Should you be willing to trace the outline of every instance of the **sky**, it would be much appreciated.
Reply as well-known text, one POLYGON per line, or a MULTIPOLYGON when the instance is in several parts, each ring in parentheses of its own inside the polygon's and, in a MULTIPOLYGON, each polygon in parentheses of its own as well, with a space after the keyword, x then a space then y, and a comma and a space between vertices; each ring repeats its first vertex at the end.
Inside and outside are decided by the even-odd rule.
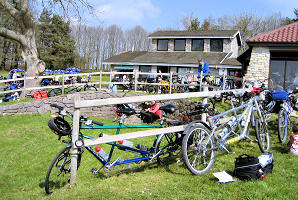
POLYGON ((252 13, 258 16, 266 17, 278 12, 284 17, 294 18, 294 13, 293 15, 294 8, 298 8, 298 0, 202 0, 124 0, 89 0, 89 3, 95 7, 97 17, 91 16, 92 15, 87 16, 87 24, 95 26, 100 25, 108 26, 114 24, 116 24, 125 30, 140 25, 148 31, 153 31, 159 28, 177 28, 178 25, 183 16, 187 16, 193 13, 194 17, 196 17, 202 22, 206 18, 210 16, 214 18, 221 17, 227 15, 238 15, 242 13, 252 13))

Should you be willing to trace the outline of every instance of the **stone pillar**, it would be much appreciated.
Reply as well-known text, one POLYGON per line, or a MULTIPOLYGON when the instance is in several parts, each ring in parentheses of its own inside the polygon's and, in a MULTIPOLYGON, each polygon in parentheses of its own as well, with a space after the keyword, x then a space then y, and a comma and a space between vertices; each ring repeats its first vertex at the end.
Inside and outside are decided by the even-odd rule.
POLYGON ((268 78, 269 76, 270 55, 270 53, 269 48, 265 47, 253 47, 252 51, 249 65, 247 69, 247 74, 245 75, 245 79, 251 81, 255 81, 259 80, 261 81, 268 78))
POLYGON ((191 52, 191 47, 192 39, 186 39, 186 50, 184 51, 188 52, 191 52))
POLYGON ((168 50, 169 52, 173 52, 174 50, 174 39, 169 39, 168 42, 168 50))
POLYGON ((157 39, 152 39, 152 51, 155 52, 157 51, 157 39))
POLYGON ((204 52, 210 52, 210 39, 204 39, 204 52))
POLYGON ((223 52, 225 53, 229 53, 231 50, 231 40, 229 39, 223 39, 223 52))

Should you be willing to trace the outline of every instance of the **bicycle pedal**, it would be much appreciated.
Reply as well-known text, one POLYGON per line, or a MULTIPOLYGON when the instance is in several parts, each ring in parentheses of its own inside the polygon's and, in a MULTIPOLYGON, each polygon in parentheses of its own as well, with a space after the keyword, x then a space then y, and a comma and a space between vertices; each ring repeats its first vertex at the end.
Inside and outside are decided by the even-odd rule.
POLYGON ((94 168, 92 168, 91 171, 92 174, 96 175, 98 172, 99 171, 94 168))

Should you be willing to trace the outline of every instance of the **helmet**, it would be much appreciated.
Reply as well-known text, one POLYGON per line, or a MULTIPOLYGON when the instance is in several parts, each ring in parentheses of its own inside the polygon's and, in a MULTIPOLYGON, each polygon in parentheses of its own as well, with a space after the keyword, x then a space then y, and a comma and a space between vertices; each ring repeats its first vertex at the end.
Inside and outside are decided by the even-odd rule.
POLYGON ((71 134, 71 130, 72 131, 70 126, 68 122, 62 118, 60 117, 56 117, 49 120, 48 125, 51 130, 56 134, 60 136, 66 136, 71 134))

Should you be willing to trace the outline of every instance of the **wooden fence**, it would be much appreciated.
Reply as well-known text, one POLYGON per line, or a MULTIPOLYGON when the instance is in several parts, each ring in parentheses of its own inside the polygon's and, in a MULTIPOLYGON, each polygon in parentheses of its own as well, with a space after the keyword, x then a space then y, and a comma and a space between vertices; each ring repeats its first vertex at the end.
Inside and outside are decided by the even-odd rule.
MULTIPOLYGON (((212 74, 207 74, 214 77, 215 82, 218 82, 221 78, 224 85, 220 86, 208 85, 202 83, 202 78, 199 83, 194 82, 190 83, 179 83, 174 81, 174 77, 182 77, 191 76, 196 78, 197 73, 160 73, 138 72, 105 72, 102 71, 98 72, 87 73, 71 74, 66 74, 43 76, 38 77, 39 80, 46 79, 61 80, 61 84, 57 85, 52 85, 28 88, 26 83, 29 80, 35 79, 37 77, 27 77, 26 74, 23 78, 0 80, 0 84, 7 83, 13 83, 17 81, 24 81, 24 86, 21 88, 12 90, 0 91, 0 95, 3 94, 18 92, 23 92, 23 96, 24 96, 31 91, 42 90, 48 90, 56 88, 61 88, 63 93, 66 88, 72 87, 76 87, 85 85, 86 83, 65 84, 64 80, 70 77, 76 76, 80 76, 93 77, 90 83, 96 85, 99 90, 105 89, 107 88, 102 86, 112 84, 116 85, 133 84, 134 86, 134 91, 137 92, 139 88, 136 86, 145 85, 150 85, 158 87, 168 86, 170 95, 173 89, 178 86, 195 87, 200 86, 198 87, 202 88, 206 86, 210 87, 216 90, 221 90, 225 89, 228 82, 228 80, 233 81, 241 81, 243 86, 245 85, 245 78, 238 78, 231 76, 212 74), (166 83, 149 83, 145 81, 139 81, 139 76, 150 76, 154 77, 161 76, 165 76, 169 77, 169 81, 166 83), (112 82, 114 75, 124 75, 133 77, 131 81, 112 82), (103 80, 103 75, 107 75, 110 77, 108 82, 103 80)), ((206 74, 200 74, 203 75, 208 75, 206 74)))
MULTIPOLYGON (((238 89, 236 90, 210 91, 174 94, 154 95, 150 95, 130 97, 117 98, 113 98, 94 100, 81 100, 79 94, 75 95, 74 100, 73 126, 72 137, 72 144, 71 171, 71 175, 70 184, 74 184, 76 182, 77 164, 77 154, 78 150, 74 142, 78 140, 79 128, 80 109, 88 107, 100 106, 120 104, 127 103, 133 103, 149 101, 155 101, 170 100, 191 98, 198 97, 206 98, 207 97, 212 97, 222 92, 227 92, 232 91, 243 92, 247 89, 238 89)), ((87 146, 100 144, 122 140, 131 139, 150 136, 183 131, 185 127, 185 125, 171 127, 151 130, 141 131, 136 132, 117 135, 112 135, 98 138, 94 139, 88 139, 84 140, 84 145, 87 146)))

